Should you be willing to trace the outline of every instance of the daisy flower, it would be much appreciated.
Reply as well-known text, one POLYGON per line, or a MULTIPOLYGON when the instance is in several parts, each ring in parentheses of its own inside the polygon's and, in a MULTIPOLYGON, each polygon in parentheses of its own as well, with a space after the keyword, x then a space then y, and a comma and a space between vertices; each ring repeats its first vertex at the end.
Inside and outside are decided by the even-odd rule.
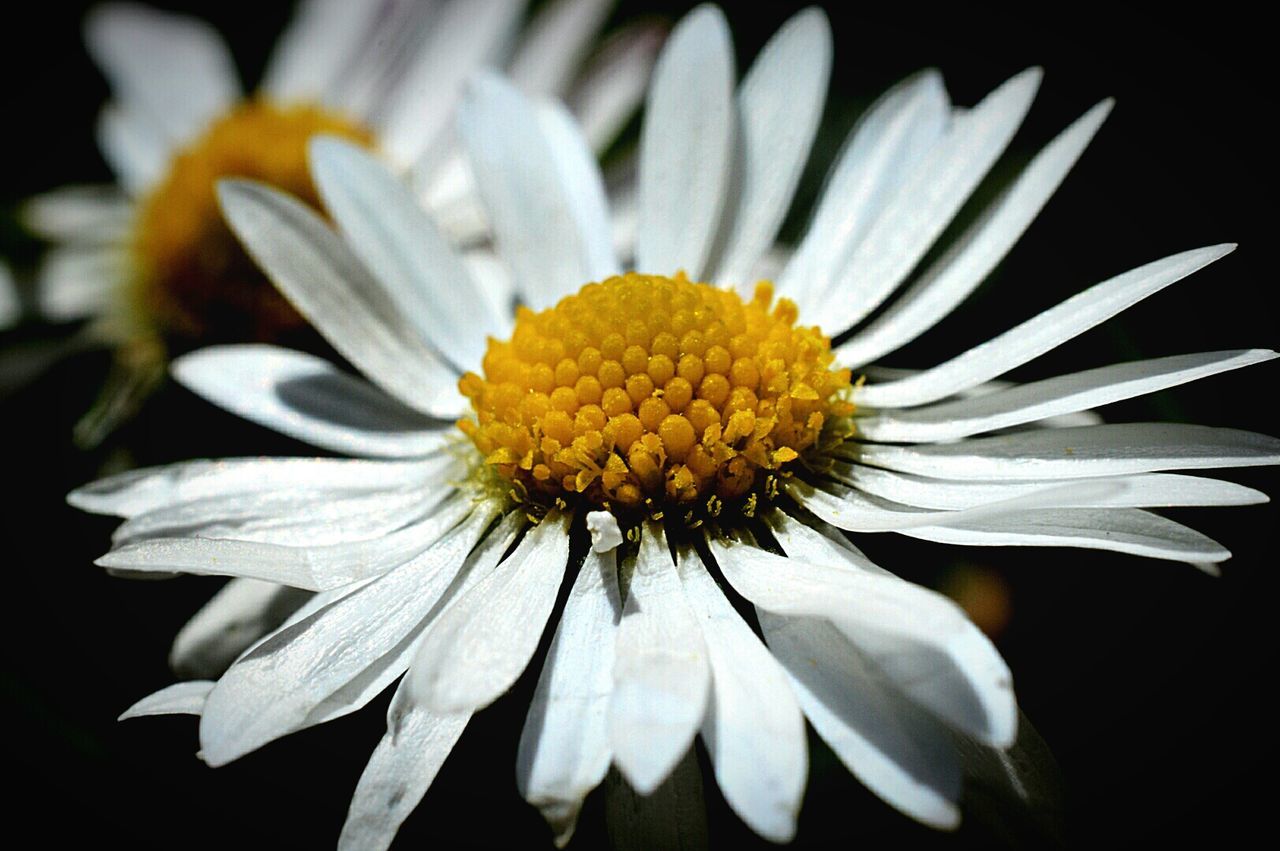
POLYGON ((1019 385, 1000 377, 1228 253, 1231 245, 1194 249, 1122 273, 938 366, 910 374, 869 365, 932 327, 981 282, 1036 216, 1104 120, 1111 103, 1100 103, 1057 136, 947 249, 920 263, 1009 142, 1038 90, 1039 70, 1018 74, 968 110, 953 107, 937 73, 924 71, 895 86, 868 109, 838 157, 805 238, 785 257, 773 245, 819 122, 833 49, 825 15, 807 9, 779 29, 737 86, 730 35, 719 9, 699 6, 677 26, 656 64, 641 137, 636 254, 625 266, 613 251, 603 183, 587 145, 561 106, 531 100, 495 76, 473 81, 458 126, 519 304, 512 315, 496 309, 410 193, 367 153, 337 138, 312 142, 313 176, 336 230, 305 203, 257 182, 225 181, 218 191, 230 225, 278 286, 368 381, 306 354, 263 345, 213 346, 174 364, 180 381, 228 410, 350 458, 239 459, 191 462, 104 479, 71 494, 74 505, 127 518, 100 564, 123 572, 221 574, 316 592, 284 625, 247 650, 218 680, 179 683, 144 699, 124 714, 198 713, 202 759, 222 766, 277 738, 357 710, 398 680, 384 736, 356 787, 340 845, 384 848, 426 790, 474 714, 502 696, 530 664, 545 630, 552 635, 515 758, 517 787, 566 843, 584 799, 613 764, 641 795, 655 791, 700 736, 726 802, 755 833, 777 842, 792 839, 806 781, 806 720, 855 776, 897 810, 938 829, 958 824, 962 741, 1004 750, 1018 733, 1011 672, 990 642, 951 601, 877 566, 856 547, 856 536, 887 533, 972 546, 1077 546, 1210 566, 1229 557, 1224 547, 1148 508, 1259 503, 1264 495, 1233 483, 1171 471, 1280 463, 1280 440, 1245 432, 1183 424, 1102 424, 1089 409, 1275 357, 1264 351, 1213 352, 1126 363, 1019 385))
POLYGON ((607 0, 559 0, 545 5, 524 30, 514 52, 508 49, 525 13, 523 0, 474 0, 437 4, 391 0, 306 0, 276 45, 255 92, 243 92, 232 57, 213 28, 199 20, 131 4, 110 4, 92 11, 85 26, 88 48, 110 82, 113 96, 99 119, 99 146, 117 177, 117 185, 66 187, 31 201, 25 213, 29 228, 55 244, 38 275, 36 300, 43 315, 54 320, 93 319, 92 335, 117 349, 116 368, 95 410, 77 427, 78 442, 92 445, 134 408, 163 375, 167 356, 214 342, 269 341, 310 345, 306 323, 246 257, 218 211, 213 183, 222 176, 259 179, 315 204, 319 203, 306 164, 306 140, 314 133, 338 134, 374 149, 396 168, 460 239, 476 239, 484 230, 449 129, 462 83, 472 71, 505 57, 511 77, 530 94, 568 97, 589 130, 595 151, 612 140, 638 104, 659 35, 652 25, 637 25, 619 33, 610 52, 577 74, 613 4, 607 0))

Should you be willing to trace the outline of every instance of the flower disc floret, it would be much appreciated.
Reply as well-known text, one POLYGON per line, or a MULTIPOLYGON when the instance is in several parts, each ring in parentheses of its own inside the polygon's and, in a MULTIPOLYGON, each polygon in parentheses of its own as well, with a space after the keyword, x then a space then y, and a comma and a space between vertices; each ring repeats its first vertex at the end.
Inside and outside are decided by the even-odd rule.
POLYGON ((320 198, 308 170, 307 141, 317 133, 339 135, 365 145, 372 144, 371 132, 339 115, 309 104, 279 105, 258 98, 240 104, 208 127, 206 132, 173 158, 168 172, 141 203, 132 234, 133 272, 129 293, 134 319, 168 338, 185 339, 192 343, 278 339, 281 335, 305 327, 305 323, 245 253, 224 220, 217 203, 215 185, 221 177, 258 179, 320 208, 320 198))
POLYGON ((472 404, 475 418, 458 422, 491 466, 515 484, 514 492, 535 502, 582 499, 591 505, 612 509, 704 505, 715 507, 729 501, 753 502, 772 476, 818 443, 823 431, 850 417, 850 371, 834 368, 829 339, 816 328, 796 326, 796 306, 786 298, 774 302, 772 285, 762 281, 746 303, 735 292, 689 281, 683 273, 668 277, 630 273, 588 285, 541 313, 521 307, 510 341, 490 340, 481 374, 466 373, 458 386, 472 404))

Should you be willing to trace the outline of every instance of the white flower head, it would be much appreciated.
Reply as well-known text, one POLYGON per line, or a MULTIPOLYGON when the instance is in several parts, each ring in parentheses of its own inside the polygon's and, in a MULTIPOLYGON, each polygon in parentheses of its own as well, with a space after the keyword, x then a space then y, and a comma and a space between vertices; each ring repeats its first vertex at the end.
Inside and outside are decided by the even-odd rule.
POLYGON ((792 254, 779 257, 773 242, 817 128, 831 60, 830 30, 821 12, 803 11, 778 31, 737 86, 724 16, 704 5, 677 25, 655 68, 641 143, 635 259, 615 254, 603 185, 587 146, 561 107, 531 100, 495 76, 477 78, 461 106, 459 130, 520 307, 514 318, 485 293, 406 188, 361 149, 332 138, 311 143, 314 178, 337 231, 303 203, 259 183, 226 181, 219 191, 230 224, 278 286, 370 383, 308 355, 265 346, 211 347, 178 360, 174 374, 196 392, 248 418, 353 458, 199 461, 107 479, 71 494, 73 504, 127 518, 100 564, 121 571, 225 574, 316 591, 309 602, 212 682, 176 686, 142 701, 131 713, 198 712, 203 759, 221 766, 280 736, 354 711, 399 679, 387 730, 357 788, 342 836, 343 847, 385 847, 433 779, 472 715, 501 696, 530 664, 545 628, 555 630, 516 757, 518 787, 567 842, 584 798, 613 764, 641 794, 657 789, 700 735, 727 803, 758 835, 780 842, 793 837, 807 773, 805 719, 863 784, 913 819, 943 829, 958 824, 961 765, 951 734, 1005 749, 1018 733, 1011 671, 958 606, 873 564, 846 535, 884 533, 977 546, 1077 546, 1206 565, 1229 557, 1224 547, 1148 508, 1256 503, 1265 496, 1233 483, 1171 471, 1280 463, 1280 440, 1228 429, 1169 424, 1103 424, 1089 409, 1275 357, 1264 351, 1216 352, 1128 363, 1016 386, 996 379, 1230 252, 1230 245, 1191 250, 1116 276, 934 368, 906 374, 867 366, 926 331, 966 297, 1005 255, 1069 171, 1111 107, 1102 102, 1052 140, 939 260, 917 267, 1016 132, 1041 80, 1038 69, 1020 73, 967 111, 954 110, 936 72, 909 77, 869 107, 836 162, 808 233, 792 254), (606 535, 605 511, 627 539, 614 549, 587 546, 606 535), (776 287, 756 283, 756 269, 781 262, 776 287))
POLYGON ((77 431, 81 443, 94 444, 124 415, 129 387, 157 382, 170 355, 218 342, 266 341, 298 346, 312 342, 304 321, 246 256, 218 211, 214 184, 221 177, 255 178, 319 206, 306 161, 306 141, 314 133, 337 134, 368 147, 399 172, 458 242, 474 242, 486 232, 468 172, 450 131, 466 77, 482 67, 500 63, 530 96, 567 98, 587 128, 593 150, 602 152, 634 111, 660 38, 657 27, 640 23, 620 30, 608 55, 597 56, 578 73, 613 5, 612 0, 559 0, 547 4, 522 28, 525 0, 456 0, 442 4, 391 0, 305 0, 275 46, 256 90, 244 93, 231 55, 214 29, 203 21, 130 3, 112 3, 93 9, 86 23, 86 41, 113 94, 99 121, 99 145, 118 179, 116 186, 70 186, 31 200, 24 213, 31 230, 54 243, 37 275, 36 301, 41 314, 53 320, 92 319, 91 335, 117 348, 118 378, 77 431))

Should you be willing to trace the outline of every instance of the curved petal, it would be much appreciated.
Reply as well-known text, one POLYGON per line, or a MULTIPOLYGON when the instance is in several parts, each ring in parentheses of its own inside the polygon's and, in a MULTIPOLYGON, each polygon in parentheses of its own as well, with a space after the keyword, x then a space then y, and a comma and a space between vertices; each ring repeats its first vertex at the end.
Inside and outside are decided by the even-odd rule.
POLYGON ((499 254, 506 260, 527 303, 536 309, 549 306, 562 296, 617 269, 611 247, 607 217, 601 218, 605 198, 599 172, 571 124, 557 116, 542 119, 532 103, 506 82, 492 75, 473 80, 459 112, 459 132, 467 149, 475 179, 493 229, 499 254), (567 149, 557 152, 554 144, 572 143, 567 149))
POLYGON ((700 626, 685 596, 661 526, 648 521, 630 579, 617 640, 614 667, 614 687, 609 706, 609 738, 617 767, 636 791, 648 796, 665 780, 689 748, 704 719, 710 696, 710 664, 700 626))
POLYGON ((942 364, 909 377, 886 383, 867 385, 855 390, 855 401, 860 405, 879 408, 913 406, 932 402, 973 387, 1028 362, 1231 252, 1236 246, 1224 244, 1179 253, 1145 265, 1093 286, 1006 332, 961 354, 942 364))
POLYGON ((940 74, 934 69, 913 75, 889 90, 867 109, 848 137, 829 174, 815 213, 801 244, 777 280, 779 293, 795 299, 803 315, 821 315, 815 311, 823 307, 818 300, 868 229, 899 190, 906 176, 915 172, 924 156, 931 150, 950 122, 950 105, 940 74))
POLYGON ((878 796, 910 817, 936 828, 954 828, 960 822, 959 801, 962 773, 959 759, 943 727, 902 698, 847 637, 823 619, 782 617, 760 609, 760 624, 770 650, 787 671, 792 687, 810 723, 852 773, 878 796))
POLYGON ((548 516, 528 532, 513 554, 450 604, 425 632, 410 669, 409 697, 434 711, 450 713, 476 710, 488 705, 512 685, 528 665, 536 649, 559 592, 565 570, 570 515, 548 516))
POLYGON ((103 184, 66 186, 40 194, 24 202, 20 210, 22 223, 34 233, 49 241, 65 241, 78 244, 100 245, 117 243, 128 234, 133 210, 132 202, 117 185, 103 184))
POLYGON ((1034 508, 1106 504, 1102 501, 1121 497, 1126 490, 1126 484, 1113 478, 1088 481, 1049 482, 1041 489, 1007 498, 979 504, 957 511, 926 511, 894 503, 858 490, 830 486, 826 489, 816 488, 807 483, 793 480, 785 486, 788 494, 801 506, 827 522, 847 531, 866 532, 902 531, 909 528, 976 520, 1034 508))
POLYGON ((118 103, 108 103, 100 113, 96 127, 96 136, 99 147, 112 170, 128 193, 135 196, 140 195, 163 175, 173 149, 170 141, 165 139, 161 131, 137 114, 136 109, 131 110, 118 103))
MULTIPOLYGON (((857 465, 836 462, 826 473, 832 479, 883 499, 915 507, 940 510, 962 510, 994 502, 1017 499, 1060 484, 1063 480, 1039 480, 1002 482, 945 480, 857 465)), ((1268 502, 1268 497, 1259 491, 1231 482, 1192 476, 1156 473, 1115 478, 1124 488, 1110 493, 1098 493, 1069 507, 1165 507, 1250 505, 1268 502)))
MULTIPOLYGON (((399 827, 424 796, 471 718, 471 712, 447 715, 433 713, 420 706, 413 706, 403 712, 377 745, 356 787, 338 843, 339 851, 381 851, 390 847, 399 827)), ((403 680, 399 689, 406 688, 403 680)))
POLYGON ((407 321, 459 370, 479 365, 486 349, 486 338, 502 325, 471 278, 465 265, 419 204, 408 188, 367 152, 340 139, 320 136, 309 144, 312 171, 323 200, 357 256, 384 287, 407 321))
POLYGON ((1005 192, 983 212, 982 216, 881 315, 836 350, 839 361, 847 366, 858 366, 872 361, 906 344, 934 325, 972 292, 1006 255, 1052 196, 1100 127, 1114 104, 1105 99, 1076 121, 1040 151, 1005 192))
POLYGON ((739 191, 725 211, 729 227, 717 270, 711 277, 722 285, 733 284, 745 293, 753 283, 747 279, 761 257, 768 251, 788 210, 818 128, 830 75, 832 48, 830 28, 825 13, 815 7, 798 12, 779 29, 762 50, 741 83, 737 95, 741 129, 739 191))
POLYGON ((182 677, 219 677, 235 659, 257 640, 278 627, 309 598, 309 594, 285 586, 253 579, 234 578, 228 582, 180 629, 171 646, 169 657, 170 667, 182 677))
POLYGON ((735 72, 731 39, 722 11, 706 4, 687 14, 676 27, 655 64, 640 141, 639 216, 635 266, 643 273, 669 275, 683 269, 692 280, 700 280, 716 239, 733 168, 736 114, 733 92, 735 72))
POLYGON ((916 443, 948 441, 1100 406, 1162 390, 1230 370, 1265 362, 1278 356, 1267 349, 1190 354, 1124 363, 1051 378, 972 398, 951 401, 926 407, 860 417, 856 423, 859 437, 874 441, 916 443))
POLYGON ((615 141, 635 113, 647 91, 653 65, 666 33, 666 26, 640 21, 624 26, 602 43, 593 59, 589 60, 567 101, 592 151, 601 154, 615 141))
POLYGON ((1015 740, 1017 712, 1009 670, 993 645, 949 599, 886 573, 866 570, 856 560, 839 553, 821 553, 810 530, 807 537, 792 529, 788 558, 778 557, 747 544, 713 543, 713 552, 730 583, 759 607, 783 616, 820 617, 830 621, 853 642, 878 672, 906 697, 950 725, 996 747, 1006 747, 1015 740), (822 557, 822 562, 801 560, 809 554, 822 557))
POLYGON ((954 524, 906 529, 901 534, 938 542, 976 546, 1063 546, 1107 550, 1145 557, 1193 563, 1216 563, 1230 558, 1230 552, 1215 541, 1181 524, 1139 509, 1062 508, 1026 511, 972 521, 959 520, 954 524))
POLYGON ((397 569, 270 636, 233 665, 210 694, 201 723, 200 736, 204 761, 214 766, 225 764, 305 724, 314 710, 386 655, 403 655, 405 647, 417 641, 419 625, 448 589, 497 512, 492 505, 478 509, 457 531, 397 569))
POLYGON ((426 551, 471 511, 470 497, 454 494, 433 514, 382 538, 319 546, 293 546, 228 539, 188 538, 156 538, 123 545, 100 557, 95 563, 103 567, 147 573, 179 572, 200 575, 224 575, 256 578, 307 590, 333 589, 392 570, 426 551))
POLYGON ((551 827, 558 847, 564 847, 572 837, 584 798, 603 780, 612 757, 607 734, 607 710, 613 683, 613 649, 622 610, 615 552, 599 553, 592 551, 587 554, 572 587, 548 654, 522 731, 516 762, 517 785, 523 798, 538 808, 551 827))
POLYGON ((120 100, 141 110, 176 142, 184 142, 240 96, 240 89, 233 60, 214 28, 200 19, 164 12, 133 3, 113 3, 93 9, 86 19, 85 34, 90 53, 103 70, 120 100))
POLYGON ((711 695, 701 729, 720 789, 733 810, 758 834, 774 842, 789 842, 794 836, 808 769, 804 716, 788 682, 787 674, 730 604, 696 555, 681 551, 678 564, 685 595, 701 626, 711 668, 711 695))
POLYGON ((848 258, 832 287, 820 297, 819 304, 828 304, 832 309, 823 311, 823 327, 833 335, 853 326, 876 308, 900 284, 933 244, 1009 143, 1025 115, 1038 88, 1042 71, 1034 67, 1013 77, 956 120, 866 232, 866 236, 848 258))
POLYGON ((331 97, 341 74, 350 67, 362 49, 373 44, 371 37, 378 18, 386 11, 382 2, 351 2, 347 0, 303 0, 298 6, 290 23, 276 42, 259 85, 261 91, 280 101, 324 102, 331 106, 341 106, 331 97))
POLYGON ((55 322, 75 320, 98 316, 106 312, 125 278, 128 257, 119 245, 92 246, 61 246, 51 249, 42 259, 37 275, 36 302, 40 315, 55 322))
POLYGON ((180 714, 201 715, 207 696, 214 686, 214 682, 207 680, 200 680, 175 683, 141 699, 122 713, 117 720, 159 715, 180 714))
MULTIPOLYGON (((584 281, 598 281, 620 273, 621 269, 613 248, 613 238, 608 201, 602 175, 595 158, 573 117, 560 102, 549 101, 538 105, 539 124, 552 152, 559 177, 566 190, 569 204, 580 231, 584 245, 584 281)), ((577 291, 573 288, 562 295, 577 291)))
POLYGON ((466 80, 478 70, 493 60, 515 32, 525 4, 522 0, 470 0, 464 3, 452 3, 441 8, 395 86, 385 97, 386 105, 380 116, 380 148, 397 164, 406 167, 433 153, 450 126, 466 80))
POLYGON ((417 486, 368 492, 337 489, 305 490, 286 488, 239 494, 232 498, 218 496, 166 505, 131 517, 115 531, 111 540, 116 546, 148 539, 180 537, 222 538, 299 547, 328 545, 383 537, 432 513, 450 495, 451 489, 440 485, 464 474, 457 460, 443 455, 437 473, 417 486))
POLYGON ((506 76, 525 93, 535 96, 563 97, 574 74, 612 10, 613 0, 551 0, 541 8, 521 33, 517 50, 508 67, 506 76))
POLYGON ((172 375, 183 385, 214 404, 251 421, 328 450, 357 456, 399 458, 424 457, 446 446, 450 432, 438 421, 429 420, 361 379, 342 372, 327 361, 313 355, 262 344, 212 346, 181 357, 171 364, 172 375))
POLYGON ((178 504, 220 497, 239 498, 249 494, 295 490, 313 493, 369 492, 428 482, 441 467, 442 459, 410 462, 312 458, 263 458, 253 457, 179 462, 174 464, 132 470, 103 478, 80 487, 67 495, 68 504, 85 511, 128 518, 178 504))
POLYGON ((253 257, 299 311, 310 320, 321 334, 365 375, 407 405, 427 415, 452 419, 467 408, 456 388, 456 375, 442 364, 403 316, 396 301, 373 279, 338 236, 305 204, 272 188, 249 181, 225 180, 218 183, 218 195, 227 221, 253 257))
POLYGON ((957 443, 911 446, 864 444, 849 447, 847 454, 860 463, 919 475, 965 480, 1021 481, 1126 475, 1167 470, 1255 466, 1280 464, 1280 439, 1240 430, 1174 423, 1128 423, 1041 430, 965 440, 957 443))

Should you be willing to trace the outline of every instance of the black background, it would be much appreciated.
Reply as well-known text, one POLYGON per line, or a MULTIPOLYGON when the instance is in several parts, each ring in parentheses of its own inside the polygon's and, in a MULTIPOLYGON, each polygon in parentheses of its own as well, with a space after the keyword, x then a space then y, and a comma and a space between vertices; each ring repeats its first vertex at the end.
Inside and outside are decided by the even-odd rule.
MULTIPOLYGON (((940 8, 901 4, 830 11, 837 45, 831 97, 807 186, 810 191, 860 109, 888 85, 924 65, 941 67, 954 101, 967 106, 1027 64, 1046 67, 1045 85, 1001 169, 1017 165, 1100 98, 1116 96, 1117 108, 1069 179, 1000 269, 960 311, 891 362, 918 367, 963 350, 1098 280, 1177 250, 1239 240, 1240 251, 1013 374, 1034 378, 1144 356, 1278 344, 1271 294, 1275 186, 1269 28, 1228 3, 1180 13, 1112 4, 1007 9, 966 3, 940 8)), ((189 717, 114 722, 129 703, 171 681, 164 659, 173 633, 218 584, 213 579, 142 583, 108 578, 91 561, 107 548, 111 523, 66 508, 61 497, 123 450, 139 463, 236 454, 308 454, 307 448, 245 424, 170 385, 106 450, 85 456, 68 448, 69 427, 92 400, 108 361, 86 354, 60 363, 1 404, 7 464, 5 599, 0 666, 9 831, 23 845, 55 845, 86 837, 150 847, 326 847, 336 840, 355 781, 383 729, 385 698, 354 716, 285 739, 216 772, 195 759, 195 724, 189 717)), ((1067 789, 1069 839, 1077 846, 1180 840, 1234 846, 1268 822, 1273 795, 1273 705, 1266 691, 1278 657, 1272 632, 1274 507, 1175 513, 1237 553, 1216 581, 1182 565, 1086 551, 960 549, 881 537, 859 541, 872 557, 913 580, 934 583, 958 560, 989 566, 1013 589, 1013 621, 998 643, 1013 671, 1022 705, 1058 757, 1067 789)), ((80 46, 81 2, 26 6, 2 34, 0 82, 5 88, 0 246, 21 269, 36 256, 10 215, 21 197, 65 183, 106 179, 91 128, 107 89, 80 46)), ((400 847, 505 847, 547 844, 545 827, 514 791, 514 748, 533 681, 527 675, 512 693, 477 718, 399 838, 400 847)), ((896 814, 853 780, 824 748, 816 748, 797 844, 985 846, 998 838, 975 819, 957 834, 936 834, 896 814)), ((1111 420, 1169 419, 1277 432, 1271 417, 1277 367, 1266 365, 1107 409, 1111 420)), ((246 80, 256 79, 290 4, 163 3, 207 18, 229 38, 246 80)), ((756 2, 727 7, 742 67, 797 4, 756 2)), ((730 814, 708 781, 713 845, 733 848, 760 842, 730 814)), ((604 842, 599 795, 589 801, 576 848, 604 842)), ((641 11, 676 17, 686 5, 624 2, 616 20, 641 11)), ((1280 483, 1272 470, 1244 470, 1227 476, 1276 493, 1280 483)), ((7 336, 7 344, 38 341, 50 331, 30 324, 7 336)))

